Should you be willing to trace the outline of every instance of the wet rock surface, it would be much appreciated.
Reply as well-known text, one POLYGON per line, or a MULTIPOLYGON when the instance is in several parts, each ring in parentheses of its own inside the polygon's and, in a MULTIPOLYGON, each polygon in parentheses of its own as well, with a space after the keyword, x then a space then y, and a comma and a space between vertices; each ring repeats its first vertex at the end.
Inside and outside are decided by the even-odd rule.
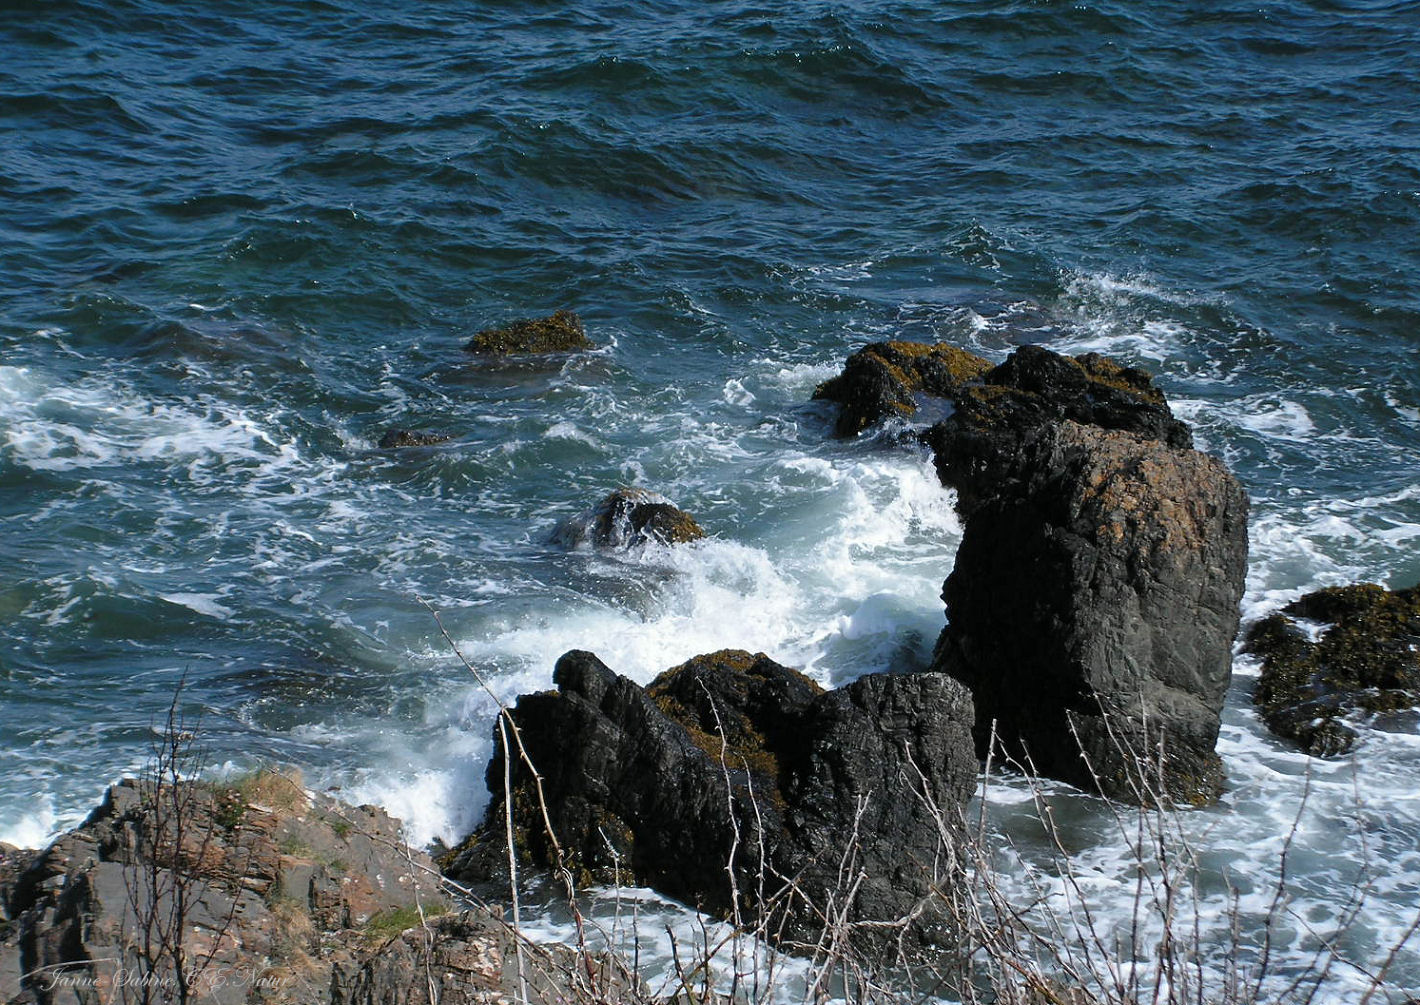
POLYGON ((669 545, 691 542, 706 537, 705 531, 693 516, 677 507, 666 497, 644 489, 620 488, 611 493, 592 508, 562 522, 553 533, 554 542, 570 549, 586 543, 606 548, 625 548, 652 542, 669 545))
MULTIPOLYGON (((938 895, 953 883, 950 849, 943 849, 975 784, 977 770, 970 739, 971 701, 962 685, 943 674, 871 675, 831 692, 760 654, 729 650, 699 657, 663 674, 646 689, 615 673, 589 652, 564 654, 555 670, 556 691, 522 696, 510 714, 542 779, 542 793, 557 846, 547 837, 535 787, 525 766, 514 765, 512 810, 518 851, 530 865, 563 864, 585 880, 644 884, 722 916, 768 920, 768 930, 788 945, 814 941, 823 925, 818 914, 831 900, 847 917, 867 952, 905 943, 921 948, 948 937, 938 895)), ((498 753, 487 774, 493 801, 484 824, 446 861, 452 875, 497 881, 505 870, 503 757, 498 753)))
POLYGON ((978 707, 978 742, 983 754, 993 724, 1007 751, 1045 774, 1128 801, 1149 802, 1160 797, 1192 803, 1212 802, 1221 792, 1224 774, 1215 747, 1228 681, 1246 560, 1246 494, 1218 460, 1138 435, 1065 422, 1049 426, 1020 454, 1009 494, 983 492, 968 516, 955 566, 944 587, 949 623, 939 642, 935 665, 970 685, 978 707), (1162 779, 1142 778, 1140 764, 1163 750, 1162 779))
POLYGON ((486 329, 479 332, 466 344, 466 350, 475 354, 490 355, 565 353, 589 348, 593 345, 586 335, 582 321, 573 311, 563 309, 545 318, 519 320, 502 327, 486 329))
POLYGON ((400 428, 393 428, 386 431, 378 441, 378 448, 383 449, 391 449, 432 446, 450 441, 453 436, 446 434, 428 431, 423 431, 400 428))
POLYGON ((976 700, 978 747, 983 756, 993 727, 1008 754, 1028 760, 1036 771, 1125 800, 1209 803, 1221 793, 1224 772, 1215 751, 1246 569, 1247 493, 1219 461, 1192 449, 1191 432, 1173 414, 1149 375, 1093 354, 1072 358, 1027 345, 959 395, 954 413, 925 434, 943 483, 956 489, 965 529, 953 572, 943 587, 949 623, 939 641, 934 666, 969 684, 976 700), (1162 774, 1145 766, 1162 756, 1162 774))
POLYGON ((838 437, 850 437, 891 416, 909 418, 917 412, 919 395, 951 400, 968 384, 983 377, 991 368, 989 361, 952 345, 891 341, 867 346, 849 357, 841 374, 819 385, 814 394, 815 399, 835 402, 842 406, 835 427, 838 437))
POLYGON ((1346 719, 1357 714, 1382 714, 1420 707, 1420 586, 1392 591, 1370 583, 1325 589, 1308 594, 1254 625, 1248 633, 1247 650, 1263 658, 1263 667, 1253 699, 1269 729, 1279 736, 1295 741, 1313 756, 1333 756, 1352 750, 1359 736, 1346 719), (1318 637, 1312 639, 1297 620, 1323 625, 1318 637))

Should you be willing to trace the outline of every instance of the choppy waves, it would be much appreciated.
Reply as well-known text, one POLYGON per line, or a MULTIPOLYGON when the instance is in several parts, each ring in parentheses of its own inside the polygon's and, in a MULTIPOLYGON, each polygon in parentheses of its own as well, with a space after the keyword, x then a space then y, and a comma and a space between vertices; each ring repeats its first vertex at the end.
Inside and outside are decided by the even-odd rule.
MULTIPOLYGON (((240 768, 259 758, 304 764, 310 779, 404 815, 416 840, 457 839, 481 810, 493 702, 452 655, 420 601, 428 601, 501 699, 544 686, 561 651, 585 647, 640 681, 702 650, 758 648, 827 682, 924 663, 943 618, 939 591, 961 533, 927 457, 889 435, 840 444, 810 394, 851 350, 877 338, 947 339, 998 360, 1023 342, 1115 355, 1153 370, 1202 445, 1235 468, 1254 495, 1247 619, 1323 584, 1418 580, 1420 396, 1413 363, 1420 320, 1420 200, 1409 132, 1419 26, 1406 6, 962 5, 931 11, 892 0, 766 14, 752 4, 463 12, 266 4, 259 19, 231 9, 177 15, 149 0, 62 0, 4 27, 8 60, 0 70, 0 260, 9 278, 0 309, 0 751, 0 839, 32 844, 77 820, 113 776, 143 763, 155 718, 184 673, 215 763, 240 768), (552 527, 623 483, 659 490, 698 516, 711 538, 692 546, 615 555, 551 547, 552 527), (476 364, 460 348, 479 327, 568 305, 582 310, 597 350, 551 363, 476 364), (375 446, 392 425, 445 432, 448 442, 402 452, 375 446)), ((1215 882, 1226 871, 1254 920, 1304 791, 1295 909, 1317 925, 1366 863, 1385 862, 1357 952, 1374 961, 1417 878, 1414 726, 1374 724, 1352 762, 1310 764, 1265 735, 1247 703, 1255 666, 1240 659, 1221 744, 1233 786, 1219 810, 1185 816, 1215 882)), ((1105 910, 1128 885, 1127 863, 1096 802, 1062 792, 1105 910)), ((990 805, 1006 829, 1026 793, 1004 781, 990 805)), ((1227 898, 1225 884, 1200 894, 1214 924, 1227 898)), ((1278 943, 1300 955, 1308 935, 1299 928, 1278 943)))

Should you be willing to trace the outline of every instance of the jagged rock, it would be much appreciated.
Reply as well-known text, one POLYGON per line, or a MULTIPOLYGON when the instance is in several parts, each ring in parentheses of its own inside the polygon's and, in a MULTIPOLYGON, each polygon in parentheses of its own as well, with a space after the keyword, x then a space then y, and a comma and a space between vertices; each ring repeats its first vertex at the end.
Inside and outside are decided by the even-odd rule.
POLYGON ((1145 371, 1123 367, 1095 353, 1073 358, 1032 345, 1020 347, 980 382, 963 388, 955 397, 953 414, 924 433, 922 438, 933 450, 941 482, 958 490, 958 509, 966 516, 983 498, 1008 496, 1015 491, 1014 479, 1027 469, 1019 461, 1033 439, 1063 420, 1136 434, 1179 449, 1192 448, 1192 437, 1188 426, 1173 416, 1163 395, 1145 371))
POLYGON ((1222 464, 1193 450, 1191 431, 1172 412, 1150 375, 1093 353, 1071 358, 1031 344, 1017 349, 998 367, 951 347, 888 343, 854 354, 841 376, 819 387, 814 396, 843 402, 839 435, 850 435, 886 414, 911 414, 923 394, 945 397, 947 416, 919 435, 933 450, 940 480, 955 490, 965 530, 953 573, 943 588, 949 623, 938 644, 933 669, 951 673, 970 685, 976 698, 978 750, 984 756, 993 725, 1009 753, 1029 757, 1034 770, 1130 800, 1168 798, 1204 803, 1217 797, 1222 785, 1222 767, 1214 752, 1245 571, 1247 497, 1222 464), (1163 792, 1140 792, 1139 769, 1163 744, 1163 792))
POLYGON ((891 341, 867 346, 849 357, 841 374, 819 385, 813 398, 836 402, 842 406, 836 425, 836 434, 841 437, 851 437, 889 416, 909 417, 917 413, 919 395, 952 400, 967 383, 981 379, 991 368, 989 361, 946 343, 930 344, 900 341, 891 341))
POLYGON ((1248 635, 1247 650, 1263 658, 1262 672, 1253 699, 1269 728, 1279 736, 1294 740, 1314 756, 1330 756, 1350 751, 1358 736, 1342 719, 1357 712, 1383 713, 1420 707, 1420 586, 1394 591, 1370 583, 1325 589, 1308 594, 1254 625, 1248 635), (1293 618, 1319 622, 1328 626, 1315 642, 1305 635, 1293 618))
POLYGON ((1010 468, 1009 491, 978 491, 966 519, 962 543, 944 591, 949 623, 938 644, 934 667, 954 674, 970 686, 976 701, 978 746, 983 752, 993 725, 1008 751, 1043 773, 1129 801, 1174 800, 1206 804, 1220 795, 1224 772, 1215 751, 1245 573, 1247 496, 1217 459, 1133 434, 1063 421, 1035 431, 1010 468), (1163 747, 1162 778, 1140 769, 1163 747))
POLYGON ((691 515, 678 508, 666 497, 643 489, 619 488, 600 501, 596 506, 561 523, 553 533, 554 542, 570 549, 586 542, 602 547, 623 548, 652 541, 667 545, 691 542, 705 537, 705 531, 691 515))
POLYGON ((1246 568, 1246 493, 1221 463, 1192 449, 1191 431, 1173 414, 1149 375, 1093 354, 1073 358, 1027 345, 957 395, 953 413, 924 433, 943 483, 954 488, 965 528, 953 571, 943 587, 949 623, 938 643, 933 668, 954 674, 972 688, 976 703, 978 752, 984 756, 993 729, 1009 754, 1028 759, 1033 770, 1127 800, 1210 802, 1220 793, 1224 774, 1215 750, 1246 568), (1152 767, 1162 750, 1162 774, 1152 767))
POLYGON ((581 320, 573 311, 563 309, 545 318, 520 320, 500 328, 485 329, 477 333, 466 346, 467 351, 490 355, 537 354, 569 352, 592 347, 581 320))
POLYGON ((307 792, 283 776, 262 775, 230 787, 187 782, 154 790, 150 782, 125 781, 111 788, 89 819, 34 856, 2 890, 11 922, 0 940, 0 986, 8 992, 23 984, 20 1000, 44 1003, 113 1000, 115 968, 158 982, 155 1000, 177 1000, 172 954, 143 949, 144 935, 161 931, 180 889, 187 906, 183 936, 193 999, 221 1003, 255 1000, 308 1003, 328 1000, 331 966, 342 961, 353 967, 369 952, 372 935, 381 931, 382 919, 412 914, 418 904, 431 916, 449 909, 431 860, 402 844, 398 822, 374 807, 350 807, 307 792))
MULTIPOLYGON (((554 675, 557 691, 522 696, 510 715, 540 776, 549 818, 566 866, 585 880, 644 884, 723 916, 770 917, 769 931, 790 944, 815 940, 823 924, 815 913, 832 901, 846 916, 861 949, 887 953, 900 936, 909 948, 931 945, 947 936, 939 897, 954 884, 951 839, 975 782, 976 766, 970 742, 971 702, 963 686, 943 674, 871 675, 831 692, 760 654, 722 650, 667 671, 645 689, 611 671, 591 653, 573 651, 559 659, 554 675)), ((493 801, 483 825, 445 861, 451 875, 487 880, 498 876, 506 859, 502 754, 497 753, 487 775, 493 801)), ((512 805, 517 850, 526 863, 552 865, 558 853, 545 832, 535 786, 524 764, 515 766, 512 805)))
POLYGON ((924 433, 943 483, 954 488, 965 528, 953 571, 943 587, 949 623, 937 645, 933 668, 954 674, 972 688, 976 703, 978 751, 984 756, 993 728, 1006 750, 1039 772, 1131 801, 1175 800, 1208 803, 1222 791, 1222 765, 1214 753, 1246 567, 1246 493, 1221 463, 1192 449, 1191 431, 1173 413, 1148 374, 1093 354, 1072 358, 1028 345, 957 395, 953 413, 924 433), (1163 750, 1162 775, 1147 767, 1163 750))
POLYGON ((400 428, 393 428, 386 431, 381 437, 377 444, 380 449, 391 449, 429 446, 447 442, 452 439, 451 435, 424 431, 419 431, 400 428))

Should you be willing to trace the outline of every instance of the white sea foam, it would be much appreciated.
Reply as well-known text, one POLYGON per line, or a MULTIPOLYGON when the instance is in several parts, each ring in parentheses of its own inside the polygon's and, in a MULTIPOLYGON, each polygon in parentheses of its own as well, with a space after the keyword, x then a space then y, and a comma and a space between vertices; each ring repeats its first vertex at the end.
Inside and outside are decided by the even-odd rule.
POLYGON ((172 593, 170 594, 161 594, 160 598, 170 603, 185 607, 197 613, 221 620, 227 620, 235 613, 233 609, 220 603, 221 595, 216 594, 172 593))
POLYGON ((1227 411, 1228 417, 1237 425, 1261 436, 1276 440, 1309 441, 1316 433, 1316 426, 1306 408, 1301 402, 1277 398, 1271 395, 1261 395, 1237 400, 1227 411))
POLYGON ((60 816, 55 812, 54 799, 49 794, 42 794, 30 801, 31 809, 0 826, 0 844, 9 844, 20 848, 31 849, 43 848, 61 828, 60 816))
POLYGON ((1143 273, 1121 275, 1073 271, 1064 275, 1064 300, 1069 303, 1098 305, 1118 310, 1142 299, 1180 306, 1192 306, 1216 301, 1217 297, 1171 288, 1156 277, 1143 273))
POLYGON ((755 399, 754 395, 746 388, 743 380, 735 378, 725 382, 722 392, 722 398, 728 404, 740 407, 746 407, 753 403, 755 399))
POLYGON ((378 805, 403 822, 406 839, 416 846, 426 846, 437 840, 452 845, 473 829, 488 799, 482 771, 491 754, 492 706, 480 710, 476 722, 464 718, 462 705, 448 702, 431 702, 426 722, 412 733, 390 728, 389 722, 354 719, 337 724, 312 723, 296 727, 290 735, 302 741, 332 748, 358 750, 362 754, 357 763, 340 762, 325 766, 310 766, 305 781, 314 788, 327 789, 347 803, 378 805))
POLYGON ((596 447, 601 447, 597 439, 572 422, 563 421, 552 424, 546 431, 544 436, 549 439, 558 439, 578 441, 596 447))
POLYGON ((765 385, 777 387, 783 392, 789 392, 801 396, 803 391, 807 390, 811 391, 816 385, 836 375, 841 371, 841 362, 825 362, 814 364, 799 364, 769 367, 757 375, 757 379, 765 385))
POLYGON ((0 367, 0 445, 8 446, 11 460, 34 470, 73 471, 120 464, 149 463, 169 465, 198 478, 201 463, 213 464, 252 460, 262 465, 289 464, 297 456, 292 445, 274 439, 255 418, 235 406, 201 400, 173 403, 148 399, 115 379, 86 378, 73 384, 60 384, 24 368, 0 367))
POLYGON ((511 658, 530 674, 519 686, 544 687, 558 656, 573 648, 592 650, 616 671, 644 683, 671 665, 698 654, 724 648, 743 648, 765 652, 780 659, 793 659, 796 641, 791 614, 796 608, 796 588, 777 569, 763 550, 732 542, 710 540, 672 549, 650 547, 625 560, 663 568, 672 573, 657 611, 650 616, 612 606, 584 605, 552 617, 541 611, 490 639, 466 639, 464 649, 476 658, 511 658))

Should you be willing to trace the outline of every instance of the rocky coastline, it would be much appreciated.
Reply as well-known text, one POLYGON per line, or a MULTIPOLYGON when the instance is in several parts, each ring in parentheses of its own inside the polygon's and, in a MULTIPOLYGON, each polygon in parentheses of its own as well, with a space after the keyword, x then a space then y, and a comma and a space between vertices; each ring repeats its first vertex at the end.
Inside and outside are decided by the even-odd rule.
MULTIPOLYGON (((554 872, 572 887, 645 884, 792 952, 818 953, 829 930, 869 963, 902 962, 948 952, 961 932, 966 808, 988 757, 1134 805, 1209 805, 1225 788, 1224 766, 1215 751, 1246 570, 1248 495, 1222 463, 1198 450, 1149 374, 1094 354, 1072 357, 1025 345, 997 365, 954 346, 887 341, 861 349, 813 397, 837 406, 833 434, 846 439, 885 425, 929 446, 965 531, 944 591, 945 622, 927 670, 870 672, 832 691, 763 654, 727 648, 679 663, 642 688, 587 651, 568 651, 555 665, 552 690, 524 695, 498 719, 486 782, 492 800, 482 824, 438 861, 402 842, 399 823, 374 806, 350 807, 276 772, 233 783, 122 781, 84 823, 40 852, 0 847, 0 1001, 7 1005, 167 999, 124 989, 122 975, 143 970, 184 1001, 199 985, 210 1002, 589 1001, 634 985, 635 976, 531 944, 477 894, 500 900, 532 876, 554 872), (163 929, 175 909, 194 935, 163 929)), ((1319 755, 1345 752, 1357 739, 1345 716, 1414 708, 1419 693, 1417 593, 1366 585, 1312 593, 1252 628, 1246 647, 1265 661, 1255 700, 1270 728, 1319 755), (1311 638, 1298 621, 1327 626, 1311 638)), ((555 530, 554 544, 614 549, 691 545, 706 533, 693 516, 645 488, 620 488, 555 530)), ((590 346, 579 318, 568 312, 481 332, 467 348, 481 355, 573 352, 590 346)), ((394 428, 379 441, 382 449, 433 446, 449 436, 394 428)))

